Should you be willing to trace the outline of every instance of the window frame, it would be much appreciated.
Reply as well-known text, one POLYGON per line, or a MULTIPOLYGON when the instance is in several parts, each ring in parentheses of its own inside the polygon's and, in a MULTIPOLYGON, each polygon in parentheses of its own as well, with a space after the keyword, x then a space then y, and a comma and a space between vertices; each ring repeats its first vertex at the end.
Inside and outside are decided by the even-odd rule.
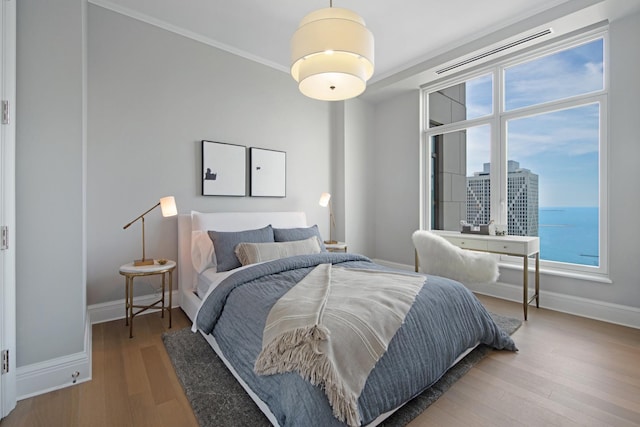
MULTIPOLYGON (((500 223, 506 223, 507 174, 507 121, 595 103, 598 103, 600 109, 599 130, 599 266, 592 266, 540 259, 541 270, 565 276, 582 277, 591 277, 598 281, 607 281, 609 269, 608 175, 608 104, 609 82, 609 51, 608 28, 601 28, 554 42, 542 47, 533 47, 512 55, 472 69, 422 87, 421 100, 422 137, 421 142, 421 166, 420 217, 422 229, 430 229, 432 224, 431 211, 431 146, 430 141, 432 136, 454 132, 488 124, 490 128, 491 150, 490 163, 500 166, 491 168, 490 180, 491 184, 491 218, 500 223), (504 111, 505 106, 504 91, 505 70, 510 67, 591 42, 599 39, 603 39, 603 88, 597 91, 533 105, 504 111), (489 73, 493 75, 493 106, 491 115, 469 120, 465 120, 429 128, 429 94, 473 79, 489 73)), ((521 260, 515 257, 501 256, 501 263, 509 267, 522 269, 521 260)))

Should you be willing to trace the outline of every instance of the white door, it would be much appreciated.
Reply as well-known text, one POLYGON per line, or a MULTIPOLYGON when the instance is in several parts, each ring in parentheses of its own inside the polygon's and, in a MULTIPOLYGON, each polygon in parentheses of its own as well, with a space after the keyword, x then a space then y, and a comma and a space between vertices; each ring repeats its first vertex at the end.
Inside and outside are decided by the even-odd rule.
POLYGON ((15 103, 16 82, 15 78, 16 50, 16 0, 0 1, 0 101, 7 106, 0 105, 0 227, 6 227, 7 233, 3 233, 0 245, 0 349, 3 353, 2 374, 0 374, 0 418, 4 418, 16 405, 16 370, 15 359, 16 337, 15 314, 15 151, 15 103), (8 360, 5 366, 4 354, 8 354, 8 360))

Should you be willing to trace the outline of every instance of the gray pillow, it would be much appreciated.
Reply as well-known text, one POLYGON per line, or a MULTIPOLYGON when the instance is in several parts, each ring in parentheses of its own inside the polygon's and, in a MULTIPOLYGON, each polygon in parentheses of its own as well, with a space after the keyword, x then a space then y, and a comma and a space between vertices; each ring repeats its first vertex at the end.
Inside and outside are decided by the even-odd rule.
POLYGON ((213 243, 217 264, 217 271, 219 272, 231 270, 242 265, 235 254, 235 246, 242 242, 259 243, 274 242, 274 233, 271 224, 265 227, 260 229, 232 232, 207 231, 213 243))
POLYGON ((322 252, 326 252, 327 250, 324 244, 324 242, 319 232, 317 225, 314 225, 310 227, 294 228, 275 228, 273 229, 275 241, 278 242, 282 242, 304 240, 308 239, 309 237, 316 236, 322 252))

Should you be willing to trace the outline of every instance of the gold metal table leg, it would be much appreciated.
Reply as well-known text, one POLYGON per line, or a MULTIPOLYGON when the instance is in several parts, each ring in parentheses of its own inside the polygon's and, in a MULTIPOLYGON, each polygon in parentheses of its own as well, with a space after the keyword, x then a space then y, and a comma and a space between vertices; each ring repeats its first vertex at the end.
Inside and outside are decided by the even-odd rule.
POLYGON ((535 256, 535 283, 536 303, 536 308, 539 308, 539 285, 540 281, 539 266, 539 252, 537 252, 535 256))
POLYGON ((129 276, 125 276, 125 325, 128 326, 129 322, 129 289, 130 283, 129 285, 130 278, 129 276))
POLYGON ((172 324, 172 282, 173 270, 168 272, 169 278, 169 308, 168 306, 169 314, 169 328, 171 328, 172 324))
POLYGON ((163 273, 161 274, 162 278, 162 284, 161 303, 161 318, 164 318, 165 304, 165 277, 166 273, 163 273))
POLYGON ((133 327, 133 285, 134 277, 132 276, 130 277, 129 292, 129 303, 128 301, 129 309, 129 324, 130 334, 129 338, 133 338, 133 333, 132 335, 133 327))

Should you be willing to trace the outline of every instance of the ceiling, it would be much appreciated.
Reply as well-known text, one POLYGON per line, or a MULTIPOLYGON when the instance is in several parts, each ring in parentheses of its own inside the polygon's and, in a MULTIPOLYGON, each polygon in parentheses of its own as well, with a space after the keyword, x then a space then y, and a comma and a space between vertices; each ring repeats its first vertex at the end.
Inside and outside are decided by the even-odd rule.
MULTIPOLYGON (((375 38, 375 74, 370 83, 375 82, 412 67, 445 52, 552 10, 583 8, 587 5, 612 3, 619 13, 627 13, 629 9, 640 9, 640 1, 636 0, 404 0, 395 1, 336 0, 332 6, 350 9, 362 16, 375 38)), ((284 71, 289 69, 289 42, 301 19, 312 11, 329 6, 329 1, 313 0, 179 0, 89 0, 90 2, 169 29, 284 71)))

